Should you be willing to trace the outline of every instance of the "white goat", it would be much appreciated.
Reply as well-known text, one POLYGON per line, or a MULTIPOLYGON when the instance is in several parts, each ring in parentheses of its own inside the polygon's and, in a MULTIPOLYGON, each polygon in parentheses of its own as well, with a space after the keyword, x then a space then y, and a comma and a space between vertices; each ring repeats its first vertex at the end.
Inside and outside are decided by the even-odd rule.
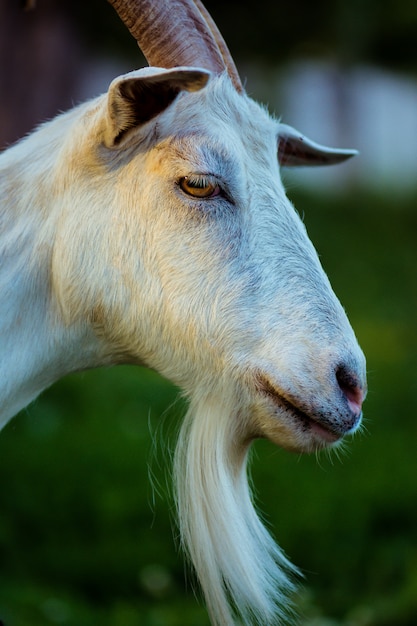
POLYGON ((366 385, 364 358, 342 308, 331 289, 303 225, 284 193, 277 158, 286 165, 339 162, 355 153, 321 148, 272 118, 246 95, 224 42, 203 6, 190 0, 160 0, 133 3, 114 0, 113 4, 142 47, 151 67, 116 78, 106 94, 54 119, 0 156, 0 269, 1 311, 0 416, 2 425, 54 381, 70 372, 109 364, 138 363, 155 369, 184 389, 190 400, 174 463, 179 522, 184 546, 199 577, 214 625, 229 626, 239 617, 246 624, 272 624, 284 619, 285 594, 292 586, 286 573, 293 570, 258 518, 251 501, 245 470, 251 441, 263 436, 290 450, 309 452, 334 444, 358 428, 366 385))

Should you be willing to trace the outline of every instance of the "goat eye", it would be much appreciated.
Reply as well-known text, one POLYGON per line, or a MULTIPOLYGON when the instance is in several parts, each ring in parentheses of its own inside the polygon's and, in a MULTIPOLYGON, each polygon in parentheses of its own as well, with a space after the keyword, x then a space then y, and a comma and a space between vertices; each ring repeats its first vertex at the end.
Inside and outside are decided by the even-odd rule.
POLYGON ((211 176, 196 175, 194 176, 187 176, 180 179, 179 184, 182 191, 188 195, 198 198, 211 198, 221 194, 221 189, 215 178, 211 176))

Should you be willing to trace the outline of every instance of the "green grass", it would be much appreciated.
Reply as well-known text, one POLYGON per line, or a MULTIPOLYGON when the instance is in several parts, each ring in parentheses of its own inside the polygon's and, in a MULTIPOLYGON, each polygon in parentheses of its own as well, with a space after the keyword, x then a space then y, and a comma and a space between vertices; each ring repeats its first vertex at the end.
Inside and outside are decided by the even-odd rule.
MULTIPOLYGON (((152 372, 130 366, 71 376, 54 386, 10 423, 0 435, 0 618, 6 626, 208 626, 204 606, 194 597, 193 586, 178 549, 169 490, 168 462, 178 421, 184 409, 175 388, 152 372)), ((287 453, 264 441, 256 444, 252 470, 261 510, 281 546, 306 575, 299 597, 300 623, 306 626, 411 626, 417 623, 417 325, 417 210, 415 198, 393 203, 392 199, 356 195, 332 200, 299 195, 295 199, 336 291, 345 306, 367 356, 370 388, 365 407, 366 431, 353 439, 343 457, 303 457, 287 453)))

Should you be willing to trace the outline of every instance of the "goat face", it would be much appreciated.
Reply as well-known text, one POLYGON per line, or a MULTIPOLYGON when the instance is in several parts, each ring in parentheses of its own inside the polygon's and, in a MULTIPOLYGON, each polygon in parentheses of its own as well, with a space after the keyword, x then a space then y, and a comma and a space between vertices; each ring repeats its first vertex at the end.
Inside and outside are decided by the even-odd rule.
MULTIPOLYGON (((300 219, 289 202, 280 181, 278 162, 289 165, 340 161, 353 153, 321 148, 270 117, 246 95, 230 54, 214 23, 199 0, 110 0, 142 49, 151 67, 116 78, 106 95, 55 119, 6 153, 3 163, 3 192, 12 204, 12 231, 6 251, 16 246, 19 258, 7 252, 9 267, 5 269, 19 312, 20 341, 7 343, 18 377, 12 394, 6 379, 7 415, 66 372, 112 363, 139 363, 154 368, 185 390, 191 403, 181 429, 174 459, 175 492, 181 539, 199 577, 213 626, 232 626, 238 613, 243 624, 276 624, 284 615, 292 567, 266 531, 253 508, 246 471, 249 443, 262 436, 295 451, 312 451, 333 443, 358 428, 365 389, 364 359, 344 313, 332 291, 300 219), (21 358, 22 345, 31 346, 32 360, 21 358)), ((16 316, 9 306, 4 328, 16 332, 16 316)))
POLYGON ((238 433, 242 441, 265 436, 289 449, 311 451, 336 441, 359 426, 365 384, 364 359, 343 310, 332 290, 302 223, 285 194, 281 183, 277 155, 281 126, 245 94, 236 92, 227 76, 214 77, 206 84, 208 72, 182 68, 168 71, 147 68, 115 80, 106 98, 87 113, 71 137, 83 134, 84 158, 71 164, 78 182, 79 205, 85 207, 84 196, 93 198, 88 217, 81 220, 73 206, 61 219, 66 234, 54 253, 55 290, 67 320, 88 319, 114 362, 136 362, 155 368, 190 394, 215 393, 220 381, 233 391, 237 414, 241 415, 238 433), (92 172, 100 172, 100 206, 91 194, 92 172))

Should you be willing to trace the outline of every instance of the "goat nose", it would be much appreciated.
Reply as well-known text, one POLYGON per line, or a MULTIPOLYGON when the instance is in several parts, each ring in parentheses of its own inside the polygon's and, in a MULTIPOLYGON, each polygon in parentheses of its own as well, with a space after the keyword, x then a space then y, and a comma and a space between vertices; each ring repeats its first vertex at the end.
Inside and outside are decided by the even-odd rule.
POLYGON ((355 417, 360 417, 362 410, 362 406, 365 396, 365 385, 361 383, 359 377, 353 369, 346 365, 339 365, 336 370, 336 377, 339 387, 347 401, 349 408, 355 417))

